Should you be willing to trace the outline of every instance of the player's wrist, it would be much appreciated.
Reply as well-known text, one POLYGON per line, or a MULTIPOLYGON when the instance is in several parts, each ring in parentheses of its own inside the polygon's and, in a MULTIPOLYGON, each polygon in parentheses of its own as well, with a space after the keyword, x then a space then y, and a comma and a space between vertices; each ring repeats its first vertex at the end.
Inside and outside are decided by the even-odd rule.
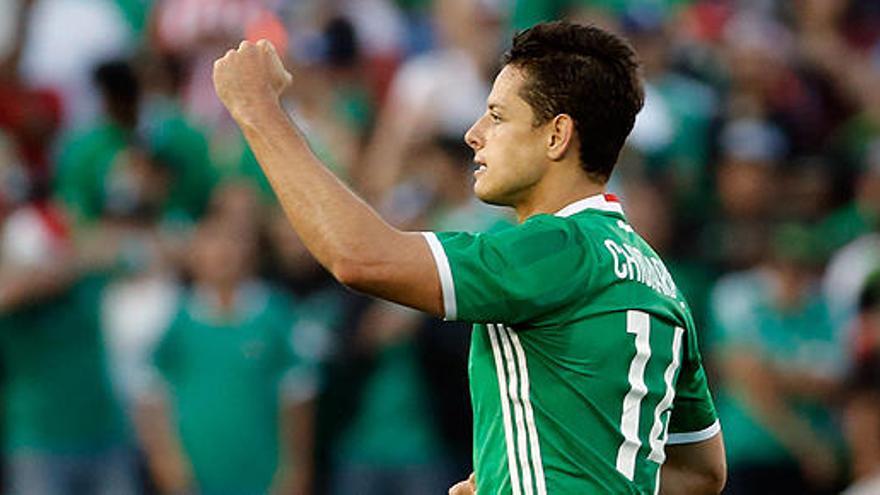
POLYGON ((280 102, 277 98, 273 99, 267 98, 261 98, 243 102, 234 108, 230 108, 230 113, 235 121, 243 128, 256 128, 284 115, 280 102))

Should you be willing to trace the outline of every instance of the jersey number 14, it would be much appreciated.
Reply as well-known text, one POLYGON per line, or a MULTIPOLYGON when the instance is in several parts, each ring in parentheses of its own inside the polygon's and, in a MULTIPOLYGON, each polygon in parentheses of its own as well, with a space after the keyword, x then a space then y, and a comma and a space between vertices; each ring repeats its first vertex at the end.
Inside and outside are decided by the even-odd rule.
MULTIPOLYGON (((619 448, 616 461, 616 469, 630 480, 634 478, 637 454, 642 444, 639 435, 639 428, 642 401, 648 392, 644 377, 646 368, 651 356, 650 335, 651 331, 650 317, 647 313, 633 310, 627 312, 627 332, 635 335, 636 352, 629 366, 628 377, 630 388, 624 398, 620 426, 624 439, 619 448)), ((680 365, 681 344, 684 331, 681 327, 675 327, 672 343, 672 359, 664 371, 665 394, 654 409, 653 422, 649 437, 650 451, 648 459, 662 465, 665 459, 664 448, 667 436, 668 420, 664 428, 664 417, 669 415, 675 392, 673 380, 680 365)))

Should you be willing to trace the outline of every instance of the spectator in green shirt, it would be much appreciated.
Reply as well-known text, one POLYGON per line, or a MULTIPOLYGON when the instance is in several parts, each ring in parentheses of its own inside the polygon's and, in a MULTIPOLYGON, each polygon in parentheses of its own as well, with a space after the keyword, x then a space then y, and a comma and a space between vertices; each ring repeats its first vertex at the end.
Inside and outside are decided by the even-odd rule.
POLYGON ((100 65, 93 74, 94 82, 101 95, 104 114, 100 121, 91 127, 77 131, 63 140, 57 160, 55 175, 55 191, 59 198, 71 212, 76 223, 89 223, 99 218, 103 210, 105 180, 117 157, 133 140, 139 112, 141 88, 138 80, 129 65, 122 61, 113 61, 100 65))
POLYGON ((197 229, 190 249, 190 269, 194 284, 183 298, 178 315, 159 342, 153 359, 167 389, 167 396, 146 405, 142 429, 151 463, 160 487, 171 492, 192 489, 203 495, 223 494, 227 495, 261 494, 274 489, 282 493, 308 493, 311 482, 311 399, 315 389, 309 366, 296 358, 291 345, 294 317, 288 295, 254 278, 253 263, 257 248, 253 232, 236 229, 223 217, 209 217, 197 229))
POLYGON ((181 108, 176 93, 180 88, 183 70, 175 60, 156 56, 142 58, 138 64, 143 73, 136 73, 129 62, 122 60, 108 62, 95 69, 94 80, 103 100, 103 117, 91 127, 74 133, 63 140, 57 158, 55 193, 72 212, 79 225, 93 223, 104 214, 117 180, 120 165, 127 157, 127 151, 136 148, 164 167, 173 179, 169 183, 167 196, 161 206, 163 220, 187 223, 197 220, 204 211, 217 175, 210 157, 208 141, 203 131, 193 124, 181 108))
POLYGON ((3 222, 0 234, 0 358, 3 364, 3 450, 6 463, 5 493, 36 495, 73 495, 77 494, 126 495, 134 493, 134 462, 125 422, 109 377, 99 315, 100 295, 104 285, 104 276, 77 274, 66 228, 57 210, 45 204, 33 204, 19 207, 3 222))
POLYGON ((841 436, 833 416, 832 401, 839 392, 845 364, 841 335, 831 321, 825 302, 817 290, 812 271, 819 249, 818 242, 802 227, 790 225, 778 229, 773 237, 773 257, 757 267, 722 277, 712 292, 710 302, 712 324, 711 347, 722 377, 717 401, 719 415, 725 427, 727 457, 730 469, 726 494, 832 494, 840 475, 841 436))

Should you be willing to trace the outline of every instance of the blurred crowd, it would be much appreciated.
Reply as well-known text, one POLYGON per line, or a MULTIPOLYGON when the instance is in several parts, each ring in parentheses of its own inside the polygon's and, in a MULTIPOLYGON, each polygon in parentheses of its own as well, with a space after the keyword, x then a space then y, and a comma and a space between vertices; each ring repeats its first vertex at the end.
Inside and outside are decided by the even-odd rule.
POLYGON ((410 230, 493 230, 513 224, 508 213, 473 200, 471 155, 461 136, 480 114, 510 34, 542 20, 563 19, 594 23, 626 35, 642 57, 647 99, 609 187, 621 197, 631 223, 661 253, 693 309, 724 432, 730 470, 727 494, 880 494, 880 2, 862 0, 0 0, 0 365, 2 494, 436 494, 471 471, 470 420, 466 370, 469 328, 345 291, 314 261, 287 223, 241 134, 212 91, 211 63, 243 38, 272 40, 295 77, 283 102, 324 163, 395 225, 410 230))

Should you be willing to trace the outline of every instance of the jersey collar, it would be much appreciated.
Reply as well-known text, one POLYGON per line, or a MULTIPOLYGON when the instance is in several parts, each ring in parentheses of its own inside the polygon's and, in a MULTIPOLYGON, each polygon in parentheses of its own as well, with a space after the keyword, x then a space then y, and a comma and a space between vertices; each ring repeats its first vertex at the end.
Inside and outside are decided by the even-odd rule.
POLYGON ((624 214, 622 207, 619 200, 615 194, 605 193, 592 196, 579 200, 568 205, 555 213, 555 216, 564 217, 568 217, 588 209, 592 209, 597 210, 616 213, 620 215, 624 214))

